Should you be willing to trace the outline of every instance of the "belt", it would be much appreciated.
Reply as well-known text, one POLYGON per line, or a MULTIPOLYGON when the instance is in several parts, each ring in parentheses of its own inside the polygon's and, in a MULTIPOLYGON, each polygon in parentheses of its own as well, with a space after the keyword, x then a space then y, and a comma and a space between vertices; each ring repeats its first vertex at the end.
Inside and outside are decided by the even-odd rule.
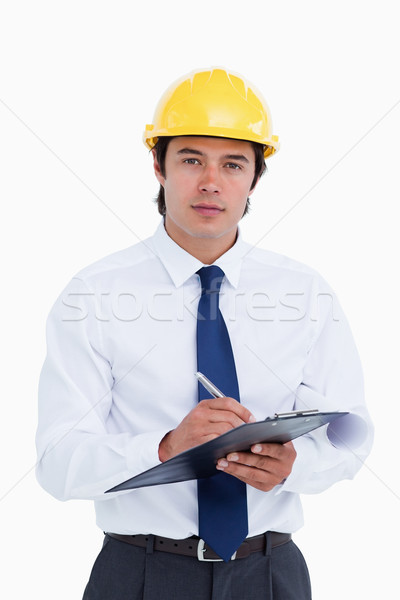
MULTIPOLYGON (((196 536, 179 540, 153 535, 125 535, 114 533, 106 532, 106 535, 119 541, 140 547, 145 548, 150 544, 154 550, 187 556, 194 557, 201 561, 223 561, 203 540, 196 536)), ((244 558, 255 552, 265 551, 266 547, 266 534, 262 534, 253 537, 247 538, 239 547, 231 559, 244 558)), ((291 534, 275 532, 268 532, 270 543, 272 548, 285 544, 291 540, 291 534)))

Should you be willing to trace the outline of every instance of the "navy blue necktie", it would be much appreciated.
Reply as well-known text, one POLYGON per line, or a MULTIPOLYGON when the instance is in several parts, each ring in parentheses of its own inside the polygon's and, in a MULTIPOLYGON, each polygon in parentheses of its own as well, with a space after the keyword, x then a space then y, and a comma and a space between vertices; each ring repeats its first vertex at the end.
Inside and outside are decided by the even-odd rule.
MULTIPOLYGON (((198 480, 199 536, 222 558, 227 562, 248 534, 246 485, 235 477, 219 471, 214 477, 198 480)), ((198 271, 202 286, 202 294, 198 305, 197 328, 197 358, 198 370, 211 380, 225 395, 240 401, 237 377, 232 349, 227 328, 219 308, 219 293, 224 273, 217 265, 202 268, 198 271)), ((211 396, 199 383, 199 401, 211 396)))

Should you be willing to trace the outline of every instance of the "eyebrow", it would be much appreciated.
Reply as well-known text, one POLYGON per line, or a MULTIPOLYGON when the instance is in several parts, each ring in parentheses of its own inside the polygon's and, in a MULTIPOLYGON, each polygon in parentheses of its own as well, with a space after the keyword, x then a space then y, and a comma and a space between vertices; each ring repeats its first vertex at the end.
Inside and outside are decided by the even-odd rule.
MULTIPOLYGON (((202 152, 198 150, 185 147, 186 148, 183 148, 177 152, 178 155, 182 155, 190 154, 200 156, 205 156, 202 152)), ((249 161, 244 155, 240 154, 227 154, 229 155, 224 155, 224 159, 234 160, 241 161, 245 163, 249 163, 249 161)))

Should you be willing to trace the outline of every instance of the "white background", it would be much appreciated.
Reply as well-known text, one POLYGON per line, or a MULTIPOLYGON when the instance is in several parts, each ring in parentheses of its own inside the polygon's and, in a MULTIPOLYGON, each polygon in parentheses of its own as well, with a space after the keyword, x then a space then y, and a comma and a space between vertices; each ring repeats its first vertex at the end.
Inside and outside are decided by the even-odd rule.
POLYGON ((397 1, 356 0, 272 2, 268 0, 183 2, 177 0, 142 3, 131 1, 10 1, 0 3, 0 95, 1 293, 2 411, 0 445, 1 467, 0 496, 2 570, 0 592, 3 598, 79 599, 102 540, 90 501, 58 502, 39 488, 34 476, 37 381, 45 352, 45 319, 56 297, 77 270, 103 256, 151 235, 160 218, 151 200, 157 190, 149 156, 140 139, 145 123, 150 122, 157 99, 173 80, 194 68, 222 65, 243 74, 261 89, 271 107, 275 131, 281 138, 281 151, 267 162, 269 170, 253 197, 251 214, 242 222, 245 240, 304 261, 322 273, 336 291, 351 324, 365 370, 367 400, 376 428, 375 449, 354 482, 342 482, 321 495, 304 498, 306 525, 295 537, 308 561, 316 600, 394 598, 398 595, 398 551, 393 542, 399 534, 400 487, 398 461, 399 385, 398 234, 400 91, 397 1))

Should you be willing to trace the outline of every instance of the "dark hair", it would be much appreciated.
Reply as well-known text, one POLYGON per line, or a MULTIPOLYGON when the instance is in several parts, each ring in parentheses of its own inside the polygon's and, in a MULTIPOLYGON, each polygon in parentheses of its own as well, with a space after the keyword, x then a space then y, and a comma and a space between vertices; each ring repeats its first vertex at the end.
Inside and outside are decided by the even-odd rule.
MULTIPOLYGON (((250 142, 253 148, 255 156, 255 171, 250 190, 254 188, 258 180, 258 178, 262 176, 266 170, 263 145, 255 142, 250 142)), ((158 137, 158 140, 154 148, 156 152, 156 156, 162 176, 166 178, 165 163, 166 154, 169 143, 173 138, 169 136, 158 137)), ((160 183, 159 195, 154 199, 158 206, 159 213, 164 216, 166 213, 165 196, 163 187, 160 183)), ((250 205, 250 200, 248 197, 243 216, 248 213, 250 205)))

